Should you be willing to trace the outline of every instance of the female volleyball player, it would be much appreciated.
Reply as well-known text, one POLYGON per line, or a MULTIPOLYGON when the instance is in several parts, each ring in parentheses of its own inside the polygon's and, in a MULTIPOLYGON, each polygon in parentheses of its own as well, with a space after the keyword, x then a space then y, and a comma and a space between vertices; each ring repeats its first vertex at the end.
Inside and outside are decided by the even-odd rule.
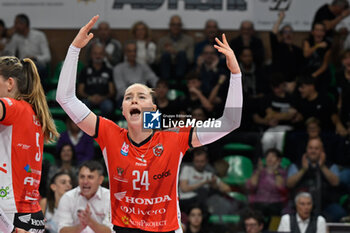
POLYGON ((177 188, 179 168, 183 156, 189 147, 197 147, 213 142, 239 127, 241 118, 242 98, 241 73, 234 54, 227 42, 224 34, 222 40, 216 39, 217 44, 215 48, 226 56, 227 65, 231 72, 231 76, 225 110, 222 117, 218 119, 220 127, 215 128, 186 127, 163 131, 144 130, 142 126, 142 114, 145 109, 155 111, 156 107, 152 100, 152 90, 142 84, 133 84, 126 89, 122 105, 122 112, 128 124, 128 130, 121 128, 112 121, 95 115, 75 96, 75 88, 77 64, 80 49, 84 47, 94 35, 89 32, 99 17, 95 16, 79 32, 69 48, 60 76, 57 92, 57 100, 65 111, 80 128, 88 134, 94 137, 100 146, 108 169, 111 197, 112 221, 115 231, 123 233, 139 233, 143 231, 156 232, 181 232, 180 221, 180 212, 178 203, 177 188))
POLYGON ((23 229, 27 231, 44 232, 44 217, 42 213, 38 202, 39 194, 38 190, 40 182, 42 165, 43 147, 44 141, 52 141, 58 134, 50 113, 48 107, 45 96, 35 64, 31 59, 27 58, 21 61, 15 57, 0 57, 0 170, 0 232, 25 232, 23 229))

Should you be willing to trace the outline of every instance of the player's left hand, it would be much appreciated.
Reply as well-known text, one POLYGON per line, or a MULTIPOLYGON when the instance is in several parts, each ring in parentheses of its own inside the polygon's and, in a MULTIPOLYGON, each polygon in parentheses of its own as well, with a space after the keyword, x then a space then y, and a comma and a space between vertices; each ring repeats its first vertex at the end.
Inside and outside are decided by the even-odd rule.
POLYGON ((72 45, 78 48, 82 48, 92 39, 94 35, 90 31, 98 19, 100 15, 96 15, 84 26, 81 28, 79 32, 76 36, 72 43, 72 45))
POLYGON ((213 46, 221 53, 225 55, 226 59, 227 66, 230 70, 232 74, 237 74, 241 73, 241 71, 235 55, 233 51, 230 47, 227 41, 225 34, 223 34, 222 37, 222 42, 217 38, 215 38, 215 39, 217 43, 218 44, 213 46))

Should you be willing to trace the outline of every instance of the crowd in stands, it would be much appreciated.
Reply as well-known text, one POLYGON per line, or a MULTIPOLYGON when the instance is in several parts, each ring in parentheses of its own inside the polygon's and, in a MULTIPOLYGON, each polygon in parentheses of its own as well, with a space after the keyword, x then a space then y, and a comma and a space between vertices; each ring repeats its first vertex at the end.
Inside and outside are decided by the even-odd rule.
MULTIPOLYGON (((268 229, 290 232, 326 232, 326 222, 341 222, 350 214, 350 36, 345 28, 336 29, 337 25, 350 14, 349 3, 344 0, 334 0, 317 10, 308 36, 300 46, 295 43, 293 27, 283 23, 285 12, 279 12, 269 36, 272 59, 266 63, 266 49, 255 31, 253 22, 245 20, 241 22, 238 36, 229 42, 238 59, 242 72, 244 103, 241 128, 207 147, 191 150, 185 155, 179 181, 179 193, 184 233, 219 232, 206 223, 223 224, 223 216, 240 216, 238 227, 242 232, 258 233, 268 229), (241 164, 230 164, 230 159, 240 154, 251 162, 252 172, 240 184, 229 174, 241 164), (273 226, 273 221, 277 216, 278 222, 273 226), (219 221, 212 217, 219 216, 219 221)), ((203 40, 196 43, 193 37, 186 34, 181 17, 175 14, 169 18, 168 34, 154 42, 151 32, 151 26, 141 21, 135 22, 131 29, 132 40, 121 42, 111 36, 111 28, 107 22, 99 22, 94 38, 87 47, 86 58, 81 61, 84 66, 78 74, 77 96, 90 108, 102 115, 117 122, 124 121, 119 110, 126 87, 136 82, 145 84, 154 88, 155 100, 160 112, 166 115, 182 115, 176 121, 188 116, 201 121, 222 115, 229 76, 224 59, 214 48, 215 38, 220 36, 220 29, 217 21, 210 19, 205 23, 203 40)), ((96 147, 92 138, 81 131, 67 116, 55 116, 67 125, 53 148, 44 150, 55 155, 54 162, 44 163, 46 174, 41 190, 47 189, 42 195, 41 205, 47 220, 47 230, 52 233, 59 232, 59 229, 86 229, 96 231, 110 227, 109 214, 109 196, 108 185, 103 167, 102 154, 96 147)), ((29 18, 23 13, 15 17, 13 28, 7 28, 0 18, 0 55, 14 55, 20 58, 30 57, 35 61, 43 83, 47 90, 55 89, 44 81, 50 79, 48 69, 51 58, 48 40, 43 32, 32 28, 29 18)), ((228 232, 233 229, 225 227, 219 231, 228 232)))

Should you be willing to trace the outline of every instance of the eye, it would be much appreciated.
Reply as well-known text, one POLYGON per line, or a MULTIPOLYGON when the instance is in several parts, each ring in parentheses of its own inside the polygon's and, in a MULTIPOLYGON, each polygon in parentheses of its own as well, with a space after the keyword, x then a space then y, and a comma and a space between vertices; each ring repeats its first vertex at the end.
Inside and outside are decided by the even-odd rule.
POLYGON ((146 99, 146 97, 144 96, 140 96, 140 99, 146 99))
POLYGON ((132 97, 129 96, 125 97, 125 100, 130 100, 131 98, 132 97))

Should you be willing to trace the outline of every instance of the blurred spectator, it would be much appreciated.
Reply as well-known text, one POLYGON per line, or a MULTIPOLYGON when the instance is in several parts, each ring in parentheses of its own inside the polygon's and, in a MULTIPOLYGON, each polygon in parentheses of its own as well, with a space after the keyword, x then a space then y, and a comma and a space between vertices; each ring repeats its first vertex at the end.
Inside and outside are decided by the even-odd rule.
POLYGON ((132 27, 131 32, 133 36, 136 41, 137 50, 136 57, 136 61, 141 64, 146 64, 151 65, 155 62, 156 54, 156 45, 155 43, 150 40, 152 40, 151 35, 151 31, 149 27, 143 22, 141 21, 137 21, 132 27))
POLYGON ((213 171, 206 170, 208 163, 208 155, 206 150, 202 148, 198 148, 193 151, 193 163, 189 165, 183 167, 180 174, 180 180, 179 184, 180 190, 180 207, 182 212, 188 212, 188 209, 191 204, 200 204, 206 206, 206 202, 209 197, 210 191, 211 189, 215 189, 221 191, 219 192, 225 193, 230 191, 230 187, 224 183, 215 175, 213 171))
POLYGON ((245 20, 247 21, 242 21, 241 25, 240 26, 240 32, 239 36, 235 38, 230 41, 230 45, 232 49, 237 55, 242 54, 242 50, 245 48, 249 48, 252 52, 253 58, 254 63, 258 66, 262 66, 264 62, 264 49, 263 44, 261 39, 255 36, 254 24, 250 21, 245 20))
POLYGON ((298 164, 302 161, 302 157, 305 151, 306 146, 308 141, 315 138, 321 138, 324 146, 325 153, 330 155, 328 161, 328 162, 333 163, 345 163, 344 158, 344 140, 341 136, 337 135, 333 132, 327 132, 321 131, 320 122, 317 118, 313 117, 309 117, 305 122, 306 128, 306 132, 302 131, 292 131, 287 133, 285 140, 284 155, 290 159, 294 163, 298 164))
MULTIPOLYGON (((197 61, 197 59, 202 53, 205 46, 210 45, 212 48, 215 43, 215 38, 220 36, 219 29, 219 27, 217 21, 213 19, 208 19, 205 24, 205 26, 204 30, 205 36, 204 40, 201 41, 195 44, 194 53, 194 61, 197 61)), ((219 55, 216 50, 214 51, 219 55)))
POLYGON ((100 187, 104 179, 103 174, 103 168, 101 164, 96 161, 86 161, 80 166, 78 180, 79 178, 79 186, 65 193, 60 200, 56 213, 58 217, 59 228, 59 232, 112 232, 111 214, 110 203, 110 192, 107 188, 100 187))
POLYGON ((296 103, 296 107, 299 113, 295 121, 298 122, 303 122, 310 117, 314 117, 320 120, 321 124, 321 129, 326 132, 334 132, 334 128, 338 134, 343 136, 347 134, 346 130, 339 118, 335 104, 326 93, 318 92, 315 87, 315 82, 314 78, 308 76, 304 76, 299 80, 300 84, 299 88, 301 99, 297 99, 296 103))
POLYGON ((334 164, 330 166, 326 166, 326 155, 324 151, 322 141, 318 138, 308 140, 306 151, 302 159, 302 165, 298 167, 297 165, 293 164, 289 167, 287 183, 288 188, 292 189, 293 197, 294 197, 301 191, 305 191, 310 192, 313 198, 315 211, 316 215, 322 212, 326 217, 328 221, 339 221, 341 217, 346 215, 345 211, 338 202, 341 194, 337 188, 339 184, 339 170, 338 166, 334 164))
POLYGON ((260 211, 249 209, 248 209, 244 211, 241 217, 241 221, 245 233, 261 233, 263 232, 264 224, 264 217, 260 211))
POLYGON ((66 121, 67 130, 61 133, 59 138, 57 142, 57 152, 61 149, 64 144, 69 144, 73 145, 75 153, 76 161, 78 165, 85 161, 86 160, 92 160, 94 157, 94 147, 93 142, 94 144, 93 138, 88 135, 81 130, 80 129, 69 117, 68 118, 67 116, 66 121))
POLYGON ((4 50, 4 55, 10 55, 15 56, 21 59, 26 58, 31 58, 35 63, 37 67, 40 77, 42 81, 46 79, 48 75, 47 66, 51 60, 51 56, 48 42, 46 37, 44 33, 35 29, 30 28, 30 21, 27 15, 23 14, 19 14, 15 17, 14 26, 15 32, 12 36, 10 40, 7 44, 4 50))
POLYGON ((295 198, 296 214, 287 214, 282 216, 278 229, 278 232, 313 233, 326 233, 327 231, 326 220, 320 215, 316 215, 312 214, 313 203, 311 194, 306 192, 300 192, 295 198))
POLYGON ((339 105, 340 111, 340 118, 343 124, 346 125, 349 121, 350 123, 350 49, 348 49, 342 53, 341 60, 343 65, 343 69, 337 72, 336 76, 337 88, 339 92, 338 107, 339 105))
POLYGON ((287 85, 287 90, 289 93, 293 92, 296 84, 296 76, 300 75, 303 70, 304 63, 305 63, 302 49, 294 44, 294 31, 291 25, 285 24, 280 30, 279 28, 285 17, 284 11, 281 11, 278 18, 273 27, 272 32, 270 32, 270 43, 272 54, 272 68, 274 72, 279 72, 283 74, 286 79, 287 85), (278 35, 280 38, 279 40, 278 35))
POLYGON ((47 178, 50 181, 52 177, 54 177, 55 174, 59 172, 65 172, 71 175, 69 176, 75 179, 71 181, 74 186, 76 182, 75 178, 78 174, 78 170, 76 166, 76 160, 75 151, 73 145, 69 144, 63 144, 58 151, 58 155, 56 160, 56 164, 50 166, 47 178))
POLYGON ((169 100, 167 96, 168 94, 169 88, 168 84, 166 80, 158 80, 156 85, 155 92, 155 98, 157 107, 162 114, 169 115, 173 115, 178 113, 179 106, 176 101, 170 100, 169 100))
POLYGON ((204 94, 204 95, 209 96, 213 88, 218 82, 220 76, 222 75, 229 76, 228 72, 229 73, 227 69, 219 65, 219 57, 215 48, 211 45, 205 45, 202 50, 202 52, 198 58, 197 61, 197 65, 196 69, 199 74, 201 80, 202 86, 201 84, 201 89, 204 94))
POLYGON ((49 183, 49 189, 47 198, 40 199, 40 205, 43 211, 46 221, 45 226, 46 230, 50 233, 58 233, 58 221, 57 216, 55 213, 58 207, 58 204, 63 194, 68 191, 72 189, 72 183, 70 174, 63 171, 60 171, 54 175, 51 179, 49 183))
POLYGON ((308 39, 303 42, 303 53, 306 60, 306 65, 305 69, 306 74, 311 76, 316 79, 316 86, 319 91, 326 92, 328 91, 330 84, 331 76, 330 72, 329 67, 331 52, 331 44, 325 37, 325 25, 319 22, 314 24, 310 35, 308 39))
POLYGON ((188 70, 193 61, 194 46, 194 42, 192 38, 184 33, 182 29, 182 21, 179 15, 175 15, 170 18, 169 27, 169 34, 163 37, 158 40, 157 51, 157 60, 159 64, 159 74, 162 79, 174 79, 179 80, 183 78, 188 70))
POLYGON ((241 49, 240 48, 239 59, 240 67, 242 71, 243 77, 243 89, 244 95, 250 98, 254 98, 261 97, 266 93, 269 86, 268 84, 268 80, 266 80, 266 75, 263 69, 254 62, 253 51, 251 48, 246 47, 241 49))
POLYGON ((87 106, 91 109, 97 108, 101 110, 101 115, 105 117, 111 117, 114 110, 114 105, 112 100, 115 96, 115 86, 113 82, 113 73, 112 69, 108 68, 104 61, 105 55, 105 47, 101 44, 93 44, 91 50, 89 65, 83 68, 83 69, 79 76, 79 82, 77 91, 78 95, 87 106))
POLYGON ((280 166, 282 156, 280 151, 276 149, 268 149, 265 154, 265 166, 261 159, 259 160, 257 169, 256 169, 251 177, 246 184, 246 186, 249 192, 249 202, 253 208, 261 211, 265 216, 280 215, 283 208, 286 203, 288 197, 287 196, 288 191, 286 185, 286 181, 287 175, 286 171, 282 168, 280 166))
POLYGON ((126 59, 125 61, 119 64, 113 69, 114 77, 114 82, 116 86, 117 90, 117 102, 120 106, 125 91, 128 86, 134 83, 138 83, 147 84, 152 87, 155 87, 158 78, 156 75, 147 64, 141 64, 136 61, 137 47, 135 41, 127 41, 124 48, 126 59))
POLYGON ((183 110, 188 113, 191 113, 193 108, 198 107, 203 107, 206 111, 206 113, 211 112, 214 108, 213 104, 209 101, 208 97, 204 95, 201 89, 202 82, 201 81, 198 73, 194 71, 189 72, 186 77, 187 83, 187 89, 186 96, 181 105, 182 110, 183 110))
POLYGON ((86 60, 89 62, 92 48, 94 44, 101 44, 104 46, 105 52, 105 57, 103 58, 107 65, 111 68, 113 67, 122 61, 123 57, 122 45, 119 41, 111 37, 111 29, 109 23, 104 21, 99 23, 96 34, 96 37, 91 40, 87 46, 86 60))
POLYGON ((285 133, 293 128, 293 121, 297 115, 297 111, 295 107, 295 104, 291 95, 287 93, 286 87, 286 83, 282 74, 272 74, 270 82, 272 93, 262 98, 261 113, 254 113, 253 118, 255 123, 268 127, 263 134, 261 141, 262 143, 263 152, 270 148, 276 148, 281 151, 283 150, 284 140, 285 133))
POLYGON ((313 26, 317 23, 321 23, 325 25, 326 33, 326 37, 330 38, 331 40, 333 36, 335 31, 336 26, 345 18, 350 15, 349 5, 348 0, 333 0, 331 4, 325 4, 320 7, 317 11, 314 17, 312 25, 313 26))
POLYGON ((206 226, 205 211, 203 208, 198 205, 193 205, 189 208, 188 215, 188 220, 186 228, 186 232, 185 230, 184 233, 208 233, 210 232, 207 225, 206 226))
POLYGON ((3 51, 8 41, 7 34, 7 30, 4 22, 1 18, 0 20, 0 56, 4 55, 3 54, 3 51))

